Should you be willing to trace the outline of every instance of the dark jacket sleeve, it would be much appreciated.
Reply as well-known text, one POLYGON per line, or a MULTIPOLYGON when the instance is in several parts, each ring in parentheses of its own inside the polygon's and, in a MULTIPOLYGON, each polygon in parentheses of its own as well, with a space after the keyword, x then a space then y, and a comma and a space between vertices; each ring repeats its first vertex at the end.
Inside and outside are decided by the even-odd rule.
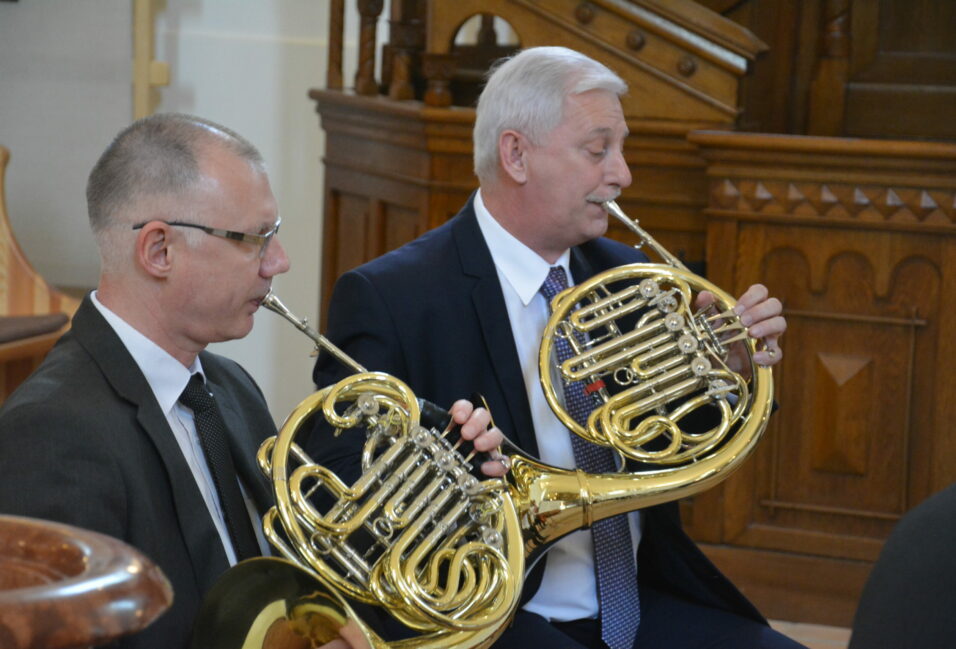
MULTIPOLYGON (((405 376, 407 369, 405 359, 402 353, 402 345, 395 335, 396 330, 392 318, 379 291, 361 270, 353 270, 342 275, 335 285, 328 311, 327 337, 360 364, 370 370, 382 371, 397 376, 405 376)), ((327 352, 321 352, 313 372, 313 379, 318 389, 331 384, 353 372, 327 352)))
MULTIPOLYGON (((330 303, 327 338, 365 368, 398 376, 407 376, 406 366, 389 312, 377 289, 361 271, 353 270, 343 275, 336 283, 330 303)), ((311 457, 335 473, 349 485, 360 476, 360 457, 366 437, 357 431, 348 431, 336 436, 324 420, 318 416, 313 419, 311 434, 302 443, 311 457)), ((331 354, 323 351, 319 355, 313 373, 313 379, 318 389, 329 386, 354 373, 353 369, 344 365, 331 354)))

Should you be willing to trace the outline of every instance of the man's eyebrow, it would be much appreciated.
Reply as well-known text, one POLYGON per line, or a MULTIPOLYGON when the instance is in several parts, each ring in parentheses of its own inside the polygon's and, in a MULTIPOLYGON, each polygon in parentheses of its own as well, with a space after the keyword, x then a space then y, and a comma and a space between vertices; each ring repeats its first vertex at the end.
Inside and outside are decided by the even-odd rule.
MULTIPOLYGON (((615 130, 611 127, 602 126, 593 128, 589 133, 590 136, 607 135, 613 135, 615 130)), ((630 133, 629 129, 625 125, 623 134, 626 138, 630 133)))

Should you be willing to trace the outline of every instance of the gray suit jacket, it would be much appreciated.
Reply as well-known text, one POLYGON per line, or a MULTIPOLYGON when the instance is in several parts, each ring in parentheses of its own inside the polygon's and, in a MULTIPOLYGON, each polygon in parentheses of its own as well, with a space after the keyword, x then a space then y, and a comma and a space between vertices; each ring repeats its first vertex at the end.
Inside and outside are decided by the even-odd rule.
MULTIPOLYGON (((58 521, 108 534, 136 547, 157 563, 173 584, 174 605, 145 631, 120 641, 119 646, 130 649, 168 649, 185 646, 202 597, 228 565, 222 543, 182 453, 145 378, 122 343, 87 296, 74 317, 71 331, 64 335, 35 373, 0 408, 0 512, 58 521)), ((269 487, 255 465, 255 453, 261 441, 276 431, 259 388, 237 363, 204 351, 200 356, 209 386, 218 401, 230 433, 230 444, 241 482, 261 513, 272 503, 269 487)))

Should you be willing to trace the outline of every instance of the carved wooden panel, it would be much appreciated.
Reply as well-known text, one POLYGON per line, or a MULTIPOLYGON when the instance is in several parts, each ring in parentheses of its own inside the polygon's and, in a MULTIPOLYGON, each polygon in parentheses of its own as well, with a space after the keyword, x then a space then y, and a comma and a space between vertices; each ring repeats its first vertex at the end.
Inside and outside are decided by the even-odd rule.
POLYGON ((928 259, 924 254, 933 247, 933 237, 915 237, 902 247, 893 233, 827 232, 827 236, 777 225, 764 227, 759 248, 748 241, 757 225, 740 227, 739 245, 760 260, 760 276, 784 299, 790 327, 786 343, 791 350, 779 372, 781 412, 760 466, 752 520, 727 534, 734 543, 798 552, 817 551, 829 556, 873 560, 890 527, 927 486, 913 490, 907 477, 919 468, 924 476, 928 467, 911 465, 927 459, 910 456, 920 412, 932 411, 932 383, 924 379, 934 373, 934 349, 941 283, 940 258, 928 259), (880 286, 877 267, 889 266, 888 285, 880 286))
POLYGON ((935 491, 956 480, 956 451, 949 431, 956 412, 956 383, 946 368, 955 349, 944 325, 956 316, 956 266, 956 146, 949 145, 694 132, 689 138, 701 146, 710 179, 708 257, 710 279, 737 292, 759 280, 783 300, 789 327, 784 339, 785 357, 775 372, 780 406, 753 462, 727 482, 721 493, 707 494, 685 507, 696 536, 718 545, 707 549, 769 616, 849 625, 861 586, 889 531, 902 514, 935 491), (717 509, 721 524, 706 522, 717 509), (754 560, 764 565, 763 574, 753 572, 754 560))
POLYGON ((752 73, 742 81, 741 103, 743 110, 737 129, 764 132, 884 137, 956 139, 956 126, 951 118, 956 111, 956 47, 951 32, 956 20, 956 4, 948 0, 737 0, 697 0, 743 26, 769 45, 769 50, 755 61, 752 73))
POLYGON ((697 0, 703 5, 746 28, 768 45, 768 49, 757 57, 741 82, 739 105, 743 110, 736 123, 737 130, 762 132, 803 133, 808 88, 816 59, 821 30, 819 26, 819 0, 697 0))

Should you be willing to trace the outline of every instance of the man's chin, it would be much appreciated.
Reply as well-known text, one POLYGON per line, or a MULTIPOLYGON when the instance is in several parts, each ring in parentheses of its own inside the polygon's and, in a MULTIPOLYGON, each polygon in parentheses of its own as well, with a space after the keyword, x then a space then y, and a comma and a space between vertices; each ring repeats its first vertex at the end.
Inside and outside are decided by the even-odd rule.
POLYGON ((235 327, 228 332, 228 337, 224 340, 236 340, 244 338, 251 333, 254 326, 254 319, 252 314, 248 314, 241 322, 237 322, 235 327))
POLYGON ((593 227, 590 229, 591 239, 603 236, 607 233, 609 225, 607 215, 602 210, 601 216, 597 218, 593 221, 593 227))

